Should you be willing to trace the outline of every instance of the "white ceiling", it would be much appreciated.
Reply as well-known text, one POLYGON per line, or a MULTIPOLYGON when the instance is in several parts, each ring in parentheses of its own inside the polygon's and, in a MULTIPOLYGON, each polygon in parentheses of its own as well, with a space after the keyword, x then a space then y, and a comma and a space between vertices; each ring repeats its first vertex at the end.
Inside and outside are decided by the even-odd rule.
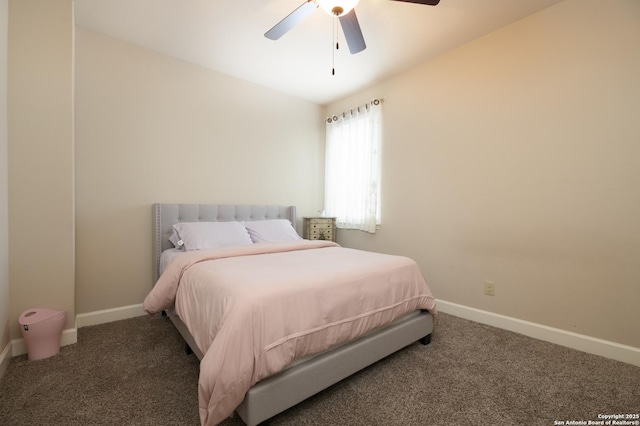
POLYGON ((75 0, 75 17, 77 25, 208 68, 284 92, 299 98, 323 105, 355 92, 481 36, 561 1, 557 0, 442 0, 436 7, 386 0, 361 0, 355 8, 368 49, 354 55, 350 54, 340 30, 341 49, 334 52, 332 38, 333 19, 320 8, 276 42, 268 39, 262 35, 306 0, 75 0), (335 57, 335 75, 331 74, 333 53, 335 57))

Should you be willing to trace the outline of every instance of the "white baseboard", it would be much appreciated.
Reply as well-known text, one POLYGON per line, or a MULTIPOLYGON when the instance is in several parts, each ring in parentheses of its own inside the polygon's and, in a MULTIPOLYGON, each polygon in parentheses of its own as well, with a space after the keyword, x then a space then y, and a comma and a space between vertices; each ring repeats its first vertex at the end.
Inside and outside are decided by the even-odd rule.
POLYGON ((80 314, 76 315, 76 325, 78 328, 112 322, 146 315, 142 304, 136 304, 127 306, 103 310, 80 314))
MULTIPOLYGON (((72 344, 77 343, 77 327, 72 329, 67 329, 63 330, 61 337, 61 346, 64 346, 72 344)), ((12 351, 12 356, 17 356, 22 355, 27 353, 26 343, 25 345, 24 339, 20 338, 21 339, 15 339, 11 341, 12 351)))
MULTIPOLYGON (((61 338, 61 346, 77 343, 77 329, 81 327, 101 324, 139 316, 146 315, 141 304, 109 309, 76 315, 76 328, 63 330, 61 338)), ((10 344, 11 348, 11 356, 16 356, 25 354, 28 352, 23 338, 12 340, 10 344)), ((3 366, 0 364, 0 373, 3 366)), ((0 363, 3 360, 0 355, 0 363)))
POLYGON ((439 311, 484 324, 511 331, 541 340, 589 353, 635 365, 640 366, 640 348, 621 344, 539 324, 526 321, 441 300, 437 300, 437 307, 439 311))
MULTIPOLYGON (((634 347, 563 330, 502 315, 442 300, 437 300, 438 311, 510 331, 563 346, 635 365, 640 366, 640 348, 634 347)), ((111 322, 146 315, 141 304, 133 305, 81 314, 76 315, 76 328, 63 330, 61 346, 77 343, 77 328, 111 322)), ((11 341, 0 355, 0 378, 6 367, 10 356, 16 356, 26 353, 26 347, 22 338, 11 341)))

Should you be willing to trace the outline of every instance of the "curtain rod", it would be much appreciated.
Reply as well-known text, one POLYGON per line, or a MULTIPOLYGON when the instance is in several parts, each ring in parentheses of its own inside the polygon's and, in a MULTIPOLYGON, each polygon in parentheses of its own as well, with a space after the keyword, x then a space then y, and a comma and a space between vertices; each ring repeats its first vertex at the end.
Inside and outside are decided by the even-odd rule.
POLYGON ((353 114, 354 110, 359 111, 361 107, 368 108, 369 108, 369 104, 378 105, 379 105, 385 101, 386 97, 381 97, 383 98, 377 98, 370 100, 372 101, 367 102, 363 105, 352 108, 337 115, 333 115, 326 118, 327 123, 330 123, 334 121, 337 121, 340 115, 344 118, 348 112, 349 114, 353 114))

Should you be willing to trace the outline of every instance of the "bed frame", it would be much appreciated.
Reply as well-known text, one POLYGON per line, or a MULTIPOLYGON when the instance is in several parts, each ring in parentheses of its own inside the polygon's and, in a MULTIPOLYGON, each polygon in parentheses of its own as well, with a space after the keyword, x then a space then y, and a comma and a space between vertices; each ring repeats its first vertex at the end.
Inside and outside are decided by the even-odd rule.
MULTIPOLYGON (((248 426, 254 426, 278 414, 366 367, 417 341, 425 345, 429 343, 433 327, 433 317, 428 311, 417 311, 407 315, 388 326, 327 352, 300 361, 283 371, 257 383, 248 392, 236 412, 248 426)), ((173 224, 180 222, 288 219, 296 229, 296 206, 231 205, 170 204, 153 204, 153 231, 154 237, 153 248, 153 274, 155 283, 159 276, 160 255, 162 251, 174 247, 168 240, 171 234, 173 224)), ((201 361, 204 355, 183 323, 177 315, 168 315, 172 322, 185 340, 187 346, 201 361)))

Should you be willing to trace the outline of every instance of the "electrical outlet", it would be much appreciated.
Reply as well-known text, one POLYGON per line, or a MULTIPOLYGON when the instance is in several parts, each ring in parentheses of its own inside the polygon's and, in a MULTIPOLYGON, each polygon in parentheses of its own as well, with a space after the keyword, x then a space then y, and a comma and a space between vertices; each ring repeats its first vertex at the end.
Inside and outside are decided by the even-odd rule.
POLYGON ((484 284, 484 294, 487 295, 491 296, 495 296, 495 283, 493 282, 485 281, 484 284))

